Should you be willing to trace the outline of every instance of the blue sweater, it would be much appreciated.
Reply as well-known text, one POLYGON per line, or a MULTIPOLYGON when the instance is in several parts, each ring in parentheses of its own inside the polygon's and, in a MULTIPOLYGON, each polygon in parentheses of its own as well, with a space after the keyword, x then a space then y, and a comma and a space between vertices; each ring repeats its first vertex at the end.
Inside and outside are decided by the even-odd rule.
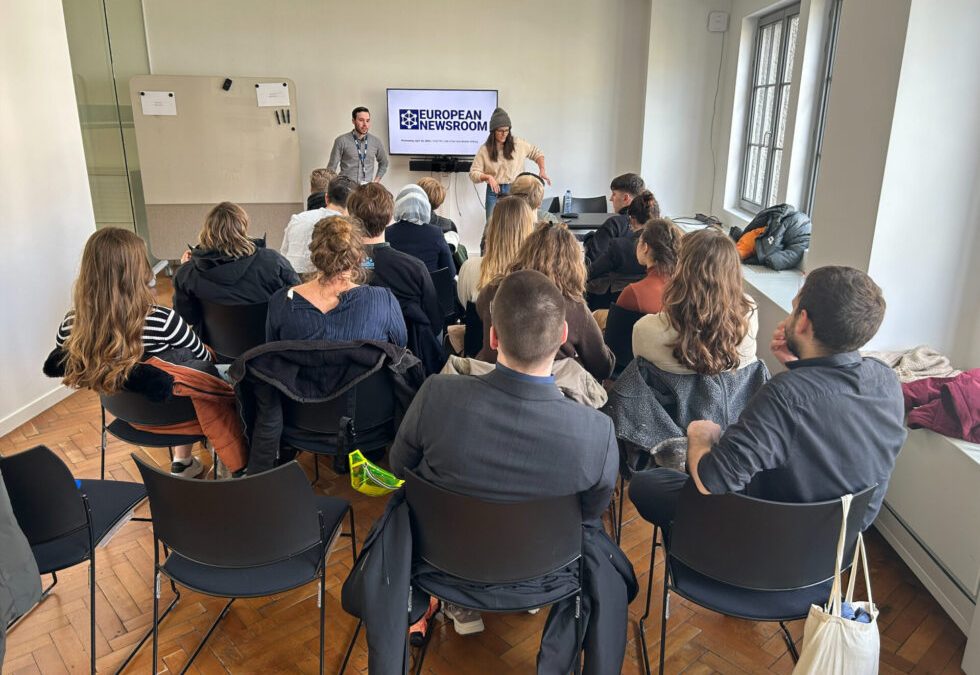
POLYGON ((385 234, 386 241, 394 248, 422 260, 425 264, 430 273, 442 268, 449 268, 455 277, 456 271, 449 247, 440 228, 430 224, 419 225, 408 221, 399 221, 387 227, 385 234))
POLYGON ((337 342, 364 340, 386 341, 405 347, 407 342, 407 332, 399 304, 391 292, 386 288, 367 286, 359 286, 339 295, 339 304, 325 314, 301 295, 287 288, 280 289, 269 300, 266 334, 268 341, 295 340, 323 340, 337 342))

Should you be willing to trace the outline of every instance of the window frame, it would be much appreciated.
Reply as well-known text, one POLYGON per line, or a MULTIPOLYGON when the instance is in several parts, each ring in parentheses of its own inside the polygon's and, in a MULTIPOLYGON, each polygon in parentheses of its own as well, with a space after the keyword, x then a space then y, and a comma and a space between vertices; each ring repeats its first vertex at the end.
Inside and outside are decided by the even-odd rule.
MULTIPOLYGON (((800 3, 795 3, 759 17, 753 40, 753 58, 747 90, 748 108, 742 146, 742 158, 736 203, 742 209, 755 215, 766 207, 778 187, 773 180, 772 170, 777 148, 780 113, 782 109, 784 88, 787 96, 791 95, 792 77, 784 81, 789 44, 789 27, 793 18, 797 16, 797 42, 799 38, 802 18, 800 3), (774 85, 757 84, 762 48, 764 29, 773 24, 781 24, 778 66, 774 85), (768 133, 769 141, 761 143, 752 143, 752 129, 756 111, 756 92, 770 86, 774 87, 772 131, 763 131, 763 139, 768 133), (760 204, 745 197, 750 168, 751 150, 755 147, 767 150, 764 168, 764 193, 760 204)), ((784 142, 790 135, 788 125, 789 110, 784 125, 784 142)), ((763 99, 761 115, 765 114, 765 95, 763 99)))

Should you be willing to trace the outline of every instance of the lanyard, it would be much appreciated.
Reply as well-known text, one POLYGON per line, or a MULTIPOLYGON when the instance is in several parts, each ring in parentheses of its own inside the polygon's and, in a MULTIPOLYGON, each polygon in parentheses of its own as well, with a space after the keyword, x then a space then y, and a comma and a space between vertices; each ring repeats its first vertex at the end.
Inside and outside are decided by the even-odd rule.
POLYGON ((367 158, 368 146, 368 137, 366 133, 363 140, 364 148, 361 148, 361 140, 357 138, 356 134, 352 134, 354 138, 355 145, 359 160, 360 166, 360 175, 362 181, 367 179, 365 163, 367 158))

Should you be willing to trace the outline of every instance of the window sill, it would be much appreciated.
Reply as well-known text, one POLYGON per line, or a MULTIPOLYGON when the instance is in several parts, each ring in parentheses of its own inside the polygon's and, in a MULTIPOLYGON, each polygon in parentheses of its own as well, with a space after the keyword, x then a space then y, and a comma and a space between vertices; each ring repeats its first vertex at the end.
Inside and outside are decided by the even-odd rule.
POLYGON ((742 266, 744 279, 747 285, 749 294, 754 296, 759 295, 769 299, 788 314, 792 312, 792 301, 803 284, 804 276, 799 269, 777 271, 761 265, 747 265, 742 266))

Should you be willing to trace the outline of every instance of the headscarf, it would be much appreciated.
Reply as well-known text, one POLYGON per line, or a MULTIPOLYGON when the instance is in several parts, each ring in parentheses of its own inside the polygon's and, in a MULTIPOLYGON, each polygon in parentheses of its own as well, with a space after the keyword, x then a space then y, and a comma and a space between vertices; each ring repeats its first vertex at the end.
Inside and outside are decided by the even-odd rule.
POLYGON ((431 219, 431 207, 426 194, 422 188, 414 183, 402 188, 397 195, 394 206, 394 221, 407 221, 421 225, 428 224, 431 219))

